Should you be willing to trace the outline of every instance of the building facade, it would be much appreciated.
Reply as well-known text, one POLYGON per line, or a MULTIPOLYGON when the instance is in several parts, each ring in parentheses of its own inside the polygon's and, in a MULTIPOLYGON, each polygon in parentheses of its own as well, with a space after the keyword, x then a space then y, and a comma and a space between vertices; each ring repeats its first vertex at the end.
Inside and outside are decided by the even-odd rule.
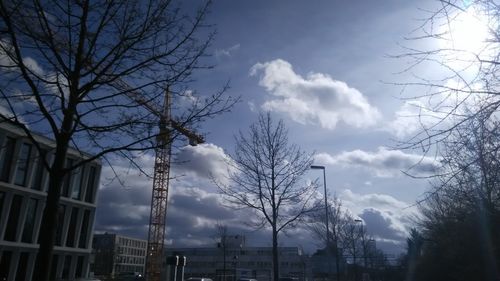
MULTIPOLYGON (((213 247, 195 248, 171 248, 167 250, 166 256, 177 255, 186 256, 187 260, 185 271, 185 277, 207 277, 219 281, 233 281, 242 278, 247 278, 256 279, 260 281, 268 281, 272 280, 272 247, 246 247, 244 236, 235 235, 226 237, 226 247, 220 243, 213 247)), ((298 247, 279 247, 280 277, 293 277, 299 280, 305 280, 307 273, 307 258, 298 247)))
MULTIPOLYGON (((37 149, 21 131, 2 122, 0 128, 0 280, 32 280, 35 260, 39 245, 38 243, 39 231, 46 199, 48 184, 48 173, 42 163, 37 149)), ((100 162, 94 161, 73 171, 64 181, 59 210, 53 261, 50 276, 50 280, 72 280, 76 278, 88 276, 92 237, 96 205, 96 196, 101 169, 100 162)), ((50 163, 51 151, 54 147, 54 142, 41 136, 35 136, 45 152, 50 163)), ((67 165, 84 157, 75 150, 69 149, 68 154, 67 165)))
POLYGON ((95 276, 100 276, 108 278, 113 278, 118 277, 121 275, 128 275, 132 274, 137 276, 144 275, 146 259, 147 241, 119 235, 105 233, 103 234, 95 234, 93 240, 92 244, 94 256, 94 263, 92 266, 92 270, 95 276))

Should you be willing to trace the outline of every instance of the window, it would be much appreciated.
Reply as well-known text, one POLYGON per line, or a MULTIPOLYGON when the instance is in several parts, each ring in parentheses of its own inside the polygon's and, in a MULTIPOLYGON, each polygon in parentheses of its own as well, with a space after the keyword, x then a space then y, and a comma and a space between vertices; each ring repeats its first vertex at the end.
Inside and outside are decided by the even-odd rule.
POLYGON ((73 207, 71 212, 71 216, 69 224, 68 234, 66 242, 66 246, 70 247, 74 247, 75 245, 75 241, 76 227, 78 215, 78 208, 74 207, 73 207))
POLYGON ((44 161, 43 157, 48 153, 44 151, 39 154, 39 155, 34 176, 34 177, 31 184, 31 188, 37 190, 43 190, 43 184, 44 176, 47 172, 47 171, 44 165, 44 161))
POLYGON ((7 137, 5 142, 4 149, 4 154, 3 156, 1 165, 2 165, 1 169, 0 180, 4 181, 5 182, 9 182, 10 172, 15 145, 15 141, 12 137, 7 137))
POLYGON ((76 170, 74 184, 73 183, 73 188, 71 194, 71 198, 73 199, 80 200, 81 198, 81 191, 84 179, 84 172, 85 170, 83 166, 76 170))
POLYGON ((19 155, 17 162, 17 168, 14 183, 17 185, 24 186, 26 185, 26 181, 29 164, 31 149, 31 145, 26 143, 23 143, 20 150, 19 155))
POLYGON ((0 192, 0 218, 2 217, 3 207, 4 209, 5 194, 4 192, 0 192))
POLYGON ((22 252, 20 255, 17 270, 17 272, 15 276, 15 280, 18 281, 24 281, 26 277, 27 268, 29 257, 29 253, 25 252, 22 252))
POLYGON ((69 274, 71 263, 72 256, 68 255, 66 257, 65 255, 64 261, 62 275, 61 277, 64 279, 68 279, 69 278, 69 274))
POLYGON ((93 203, 94 191, 95 186, 96 174, 97 171, 95 166, 91 166, 90 169, 87 183, 85 201, 91 203, 93 203))
POLYGON ((27 243, 31 243, 33 240, 33 233, 36 216, 36 212, 38 204, 38 200, 34 199, 35 198, 31 198, 28 202, 26 217, 23 229, 22 237, 21 241, 27 243))
POLYGON ((62 242, 62 234, 64 222, 66 207, 65 205, 61 205, 59 206, 58 215, 58 222, 56 232, 56 238, 55 245, 61 246, 62 242))
POLYGON ((12 255, 12 252, 10 251, 3 251, 1 256, 0 263, 0 280, 9 280, 9 272, 12 255))
POLYGON ((75 275, 76 278, 83 277, 83 270, 84 256, 78 256, 77 258, 76 271, 75 275))
MULTIPOLYGON (((70 170, 65 176, 63 184, 62 196, 67 197, 69 197, 70 187, 71 189, 72 174, 73 174, 70 170)), ((67 159, 66 162, 66 168, 73 166, 74 159, 67 159)))
POLYGON ((21 195, 14 195, 12 202, 10 211, 8 219, 5 233, 4 238, 4 240, 11 241, 16 241, 19 218, 22 203, 22 199, 23 199, 21 195))
POLYGON ((58 263, 59 256, 58 255, 54 255, 52 261, 50 276, 49 280, 56 280, 56 275, 57 271, 58 263))
POLYGON ((78 247, 81 248, 86 248, 88 239, 87 240, 89 224, 90 216, 90 210, 85 210, 83 216, 83 217, 80 234, 78 247))

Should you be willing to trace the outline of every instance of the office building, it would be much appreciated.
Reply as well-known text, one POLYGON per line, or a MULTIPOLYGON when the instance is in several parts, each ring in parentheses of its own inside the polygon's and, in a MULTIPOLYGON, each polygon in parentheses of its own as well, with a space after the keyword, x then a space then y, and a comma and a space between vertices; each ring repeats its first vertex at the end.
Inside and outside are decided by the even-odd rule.
POLYGON ((105 234, 95 234, 93 240, 92 244, 94 256, 94 263, 92 266, 92 270, 95 276, 101 276, 105 278, 116 278, 122 275, 144 276, 146 257, 147 241, 114 234, 103 233, 105 234))
MULTIPOLYGON (((33 271, 38 247, 39 231, 48 188, 48 174, 40 159, 38 151, 21 130, 4 123, 0 123, 0 280, 34 280, 33 271)), ((75 170, 65 178, 62 190, 56 233, 56 238, 50 280, 72 280, 76 278, 88 276, 91 250, 91 241, 94 222, 96 196, 101 168, 100 162, 94 161, 75 170)), ((45 151, 49 162, 54 146, 54 142, 42 136, 34 136, 45 151)), ((75 150, 69 149, 68 165, 84 157, 75 150)))

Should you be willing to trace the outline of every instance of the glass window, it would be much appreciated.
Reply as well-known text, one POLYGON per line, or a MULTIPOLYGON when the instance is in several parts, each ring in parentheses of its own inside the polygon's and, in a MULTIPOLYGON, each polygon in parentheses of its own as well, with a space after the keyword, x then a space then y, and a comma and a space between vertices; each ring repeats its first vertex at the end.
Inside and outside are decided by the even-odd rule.
POLYGON ((77 259, 76 270, 75 275, 76 278, 83 277, 83 270, 84 256, 78 256, 77 259))
POLYGON ((57 271, 58 263, 59 256, 58 255, 54 255, 52 261, 50 276, 49 280, 56 280, 56 275, 57 271))
POLYGON ((86 192, 85 201, 91 203, 93 202, 94 192, 96 176, 96 173, 97 171, 95 166, 91 166, 90 168, 89 175, 87 183, 86 192))
POLYGON ((0 263, 0 280, 11 280, 7 277, 9 277, 9 272, 12 254, 12 252, 10 251, 3 251, 1 256, 0 263))
POLYGON ((75 174, 75 178, 72 191, 71 194, 71 198, 73 199, 80 200, 81 198, 81 191, 83 183, 84 177, 84 167, 81 167, 77 169, 75 174))
POLYGON ((62 234, 64 222, 66 207, 65 205, 61 205, 59 206, 58 215, 58 222, 56 232, 56 239, 55 244, 59 246, 61 246, 62 240, 62 234))
POLYGON ((17 235, 17 230, 22 202, 23 197, 20 195, 14 195, 12 201, 8 219, 5 233, 4 238, 4 240, 9 241, 16 241, 17 235))
POLYGON ((47 171, 43 163, 44 161, 43 157, 48 152, 44 151, 43 152, 39 154, 35 172, 34 177, 31 184, 31 188, 37 190, 43 190, 43 182, 44 176, 47 172, 47 171))
POLYGON ((1 165, 2 165, 1 169, 0 180, 4 181, 5 182, 9 182, 10 173, 12 162, 13 155, 15 147, 15 139, 10 137, 7 137, 5 142, 4 149, 4 154, 3 156, 1 165))
POLYGON ((87 246, 88 237, 87 237, 89 232, 88 230, 89 226, 90 214, 90 210, 85 210, 84 213, 82 223, 79 240, 79 244, 78 247, 81 248, 86 248, 87 246))
POLYGON ((63 267, 62 276, 60 276, 64 279, 68 279, 69 275, 70 268, 71 264, 72 257, 70 255, 66 255, 68 256, 65 256, 63 267))
POLYGON ((23 229, 22 238, 22 242, 28 243, 32 243, 33 239, 33 233, 36 216, 36 212, 38 204, 38 200, 31 197, 28 203, 26 217, 23 229))
POLYGON ((78 211, 79 211, 77 207, 73 207, 71 212, 71 216, 69 224, 67 240, 66 241, 66 246, 70 247, 74 247, 75 245, 76 223, 77 225, 78 211))
POLYGON ((5 194, 4 192, 0 192, 0 218, 2 217, 3 207, 4 209, 5 194))
POLYGON ((15 280, 18 281, 24 281, 26 277, 27 268, 28 264, 29 257, 29 253, 25 252, 22 252, 20 255, 17 270, 17 272, 15 276, 15 280))
POLYGON ((31 149, 31 145, 26 143, 23 143, 20 150, 19 155, 17 162, 17 168, 14 183, 17 185, 24 186, 26 185, 26 181, 29 164, 31 149))
MULTIPOLYGON (((69 197, 70 187, 71 189, 72 174, 73 174, 72 172, 68 172, 65 177, 63 184, 62 196, 67 197, 69 197)), ((74 159, 67 159, 66 162, 66 168, 73 166, 74 159)))

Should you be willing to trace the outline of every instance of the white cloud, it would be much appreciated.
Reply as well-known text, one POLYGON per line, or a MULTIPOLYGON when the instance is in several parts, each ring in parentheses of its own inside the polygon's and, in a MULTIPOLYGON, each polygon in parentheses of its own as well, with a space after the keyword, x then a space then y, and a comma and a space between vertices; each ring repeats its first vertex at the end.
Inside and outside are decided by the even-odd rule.
POLYGON ((184 146, 176 156, 176 164, 173 169, 177 173, 185 173, 194 174, 201 178, 207 179, 214 177, 219 180, 222 180, 227 177, 230 166, 230 160, 229 156, 225 154, 224 150, 219 146, 209 143, 193 146, 184 146))
POLYGON ((350 87, 344 82, 335 80, 327 74, 317 73, 310 73, 305 78, 294 72, 291 64, 280 59, 268 62, 255 64, 250 71, 250 75, 256 75, 262 73, 259 83, 269 93, 270 97, 261 107, 265 110, 279 112, 287 114, 295 121, 304 124, 315 124, 327 129, 334 129, 340 121, 348 125, 359 128, 375 125, 380 118, 378 109, 369 104, 365 96, 355 88, 350 87))
POLYGON ((404 172, 417 176, 429 176, 435 174, 439 169, 439 161, 434 158, 415 154, 411 154, 398 150, 390 150, 384 147, 379 147, 377 152, 369 152, 361 150, 355 150, 347 152, 343 152, 337 155, 333 156, 327 153, 320 153, 315 156, 315 163, 337 165, 345 167, 359 167, 364 168, 372 172, 378 177, 394 177, 400 175, 404 172))
POLYGON ((216 49, 214 55, 215 53, 216 58, 219 59, 223 57, 230 57, 234 54, 233 53, 240 49, 240 45, 239 43, 224 49, 216 49))

